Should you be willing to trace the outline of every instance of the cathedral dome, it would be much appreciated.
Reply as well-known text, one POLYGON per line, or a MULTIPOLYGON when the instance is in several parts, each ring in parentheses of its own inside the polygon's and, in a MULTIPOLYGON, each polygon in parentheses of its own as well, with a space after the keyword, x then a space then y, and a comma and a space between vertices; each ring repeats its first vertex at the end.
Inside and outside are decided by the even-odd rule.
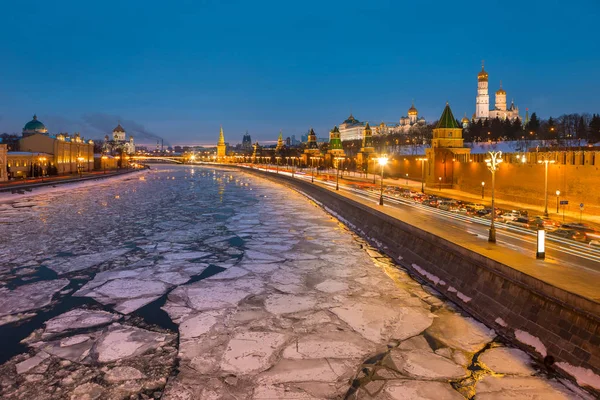
POLYGON ((116 128, 114 128, 113 132, 125 132, 124 128, 120 125, 120 122, 116 128))
POLYGON ((38 120, 36 115, 34 115, 32 120, 30 121, 24 126, 23 131, 25 133, 47 133, 47 130, 45 126, 42 122, 38 120))
POLYGON ((482 64, 482 69, 479 73, 478 76, 478 80, 481 81, 487 81, 488 79, 488 73, 484 70, 484 66, 482 64))
POLYGON ((465 112, 465 116, 462 118, 461 123, 466 124, 464 123, 468 124, 470 122, 466 115, 466 114, 465 112))
POLYGON ((418 113, 417 109, 415 108, 414 103, 413 103, 409 109, 408 112, 409 117, 411 115, 417 115, 418 113))
POLYGON ((502 82, 500 82, 500 87, 498 91, 496 91, 496 95, 506 95, 506 91, 502 88, 502 82))

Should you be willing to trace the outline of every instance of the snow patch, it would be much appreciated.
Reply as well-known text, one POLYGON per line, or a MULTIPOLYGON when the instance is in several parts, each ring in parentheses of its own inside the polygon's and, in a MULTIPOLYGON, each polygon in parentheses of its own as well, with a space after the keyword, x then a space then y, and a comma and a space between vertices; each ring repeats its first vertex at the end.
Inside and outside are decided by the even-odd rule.
POLYGON ((436 285, 441 281, 439 277, 430 273, 422 268, 416 264, 413 263, 412 266, 416 271, 427 278, 436 285))
POLYGON ((596 389, 600 389, 600 376, 596 374, 592 371, 588 369, 581 367, 574 366, 568 363, 564 362, 556 362, 555 365, 569 374, 574 377, 579 385, 592 387, 596 389))
POLYGON ((502 318, 498 317, 499 318, 496 318, 495 322, 499 325, 503 327, 507 327, 508 325, 502 318))
POLYGON ((527 332, 519 330, 515 330, 515 335, 516 339, 523 343, 528 345, 536 349, 536 351, 544 357, 547 355, 547 350, 546 348, 539 338, 532 335, 527 332))
POLYGON ((463 301, 463 302, 467 303, 472 300, 472 298, 467 296, 461 292, 457 292, 457 297, 463 301))

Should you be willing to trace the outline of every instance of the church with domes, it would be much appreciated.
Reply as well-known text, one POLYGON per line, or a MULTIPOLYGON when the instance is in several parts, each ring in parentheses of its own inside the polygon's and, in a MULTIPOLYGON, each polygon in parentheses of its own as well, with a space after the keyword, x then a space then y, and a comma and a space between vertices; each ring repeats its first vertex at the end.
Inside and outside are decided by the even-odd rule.
POLYGON ((107 135, 105 136, 103 146, 103 153, 116 153, 135 154, 135 149, 134 138, 130 135, 128 141, 125 129, 124 129, 119 122, 117 126, 112 130, 112 139, 107 135))
POLYGON ((512 100, 511 104, 508 108, 506 99, 507 95, 506 91, 502 87, 502 83, 500 80, 500 86, 495 95, 495 104, 494 108, 490 110, 489 103, 488 80, 489 76, 482 63, 482 68, 478 75, 478 84, 476 100, 476 109, 472 119, 475 121, 498 118, 502 120, 508 120, 513 121, 519 117, 519 109, 515 106, 512 100))

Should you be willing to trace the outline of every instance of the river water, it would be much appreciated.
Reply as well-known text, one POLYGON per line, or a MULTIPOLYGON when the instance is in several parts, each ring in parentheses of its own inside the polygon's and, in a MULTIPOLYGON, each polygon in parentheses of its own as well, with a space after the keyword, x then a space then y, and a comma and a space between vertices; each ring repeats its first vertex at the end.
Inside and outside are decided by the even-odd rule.
POLYGON ((277 184, 239 171, 195 166, 155 166, 151 171, 94 184, 62 186, 17 198, 0 199, 0 393, 2 398, 69 399, 157 398, 172 399, 288 399, 362 398, 395 399, 535 398, 556 399, 590 398, 572 383, 559 379, 524 353, 502 343, 493 330, 467 316, 428 287, 421 286, 404 271, 302 195, 277 184))

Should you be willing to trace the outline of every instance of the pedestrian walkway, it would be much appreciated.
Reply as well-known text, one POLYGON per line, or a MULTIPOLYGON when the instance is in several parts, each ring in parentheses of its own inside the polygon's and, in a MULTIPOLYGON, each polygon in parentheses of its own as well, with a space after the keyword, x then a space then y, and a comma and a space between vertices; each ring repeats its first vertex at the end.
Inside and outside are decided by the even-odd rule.
POLYGON ((135 171, 138 169, 119 169, 121 170, 101 171, 92 171, 79 174, 52 176, 19 180, 13 180, 0 183, 0 192, 14 192, 29 191, 34 188, 53 185, 60 184, 106 178, 120 175, 135 171))

